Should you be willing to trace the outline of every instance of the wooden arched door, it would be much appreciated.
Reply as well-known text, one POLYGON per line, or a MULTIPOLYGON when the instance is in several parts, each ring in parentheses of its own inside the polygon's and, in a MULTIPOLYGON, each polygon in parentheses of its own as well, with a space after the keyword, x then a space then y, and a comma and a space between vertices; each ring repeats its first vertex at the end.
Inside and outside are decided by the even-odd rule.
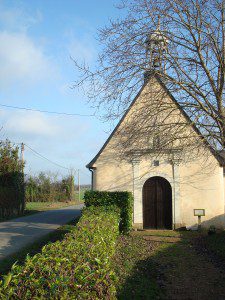
POLYGON ((169 229, 172 229, 172 189, 170 183, 164 178, 156 176, 157 177, 152 177, 148 179, 145 183, 143 187, 143 227, 146 228, 169 229))

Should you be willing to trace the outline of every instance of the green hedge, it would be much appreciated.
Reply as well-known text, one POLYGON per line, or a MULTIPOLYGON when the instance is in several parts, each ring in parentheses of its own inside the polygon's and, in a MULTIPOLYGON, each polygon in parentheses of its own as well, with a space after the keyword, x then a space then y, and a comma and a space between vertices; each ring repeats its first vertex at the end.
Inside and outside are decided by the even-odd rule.
POLYGON ((125 191, 121 192, 95 191, 86 191, 84 195, 84 198, 86 207, 93 206, 103 206, 116 205, 120 208, 121 212, 121 216, 120 229, 123 233, 126 233, 130 231, 132 227, 132 223, 133 201, 133 197, 132 193, 125 191))
POLYGON ((18 216, 22 214, 23 214, 25 208, 24 181, 24 174, 21 172, 9 172, 11 173, 6 173, 2 175, 0 173, 0 218, 7 218, 13 216, 18 216))
POLYGON ((115 290, 114 283, 116 278, 111 268, 111 258, 115 251, 116 239, 118 235, 119 213, 118 209, 97 208, 85 208, 83 214, 77 225, 71 233, 67 234, 64 240, 51 244, 47 245, 43 248, 42 252, 32 257, 27 257, 26 261, 24 266, 14 265, 10 273, 5 277, 0 286, 0 299, 21 299, 25 300, 32 299, 115 299, 115 290))

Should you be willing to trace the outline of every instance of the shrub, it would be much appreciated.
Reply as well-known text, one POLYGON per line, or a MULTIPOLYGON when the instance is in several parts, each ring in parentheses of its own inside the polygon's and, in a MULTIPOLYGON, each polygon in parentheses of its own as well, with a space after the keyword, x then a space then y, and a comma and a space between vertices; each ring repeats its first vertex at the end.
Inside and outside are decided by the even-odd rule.
POLYGON ((11 144, 9 140, 0 142, 0 218, 5 218, 10 216, 23 214, 24 209, 25 205, 24 196, 24 177, 23 170, 24 164, 19 157, 19 148, 11 144))
POLYGON ((65 239, 52 244, 47 245, 43 248, 42 253, 37 254, 31 258, 27 257, 26 261, 24 266, 14 265, 11 271, 4 279, 0 287, 0 299, 104 299, 115 299, 115 290, 114 283, 116 278, 111 268, 111 258, 115 251, 116 239, 118 235, 119 212, 111 209, 99 208, 85 208, 81 218, 74 230, 66 235, 65 239))
POLYGON ((63 177, 65 178, 60 179, 57 174, 51 173, 47 173, 39 172, 38 176, 34 176, 30 175, 25 182, 25 190, 26 202, 48 202, 59 201, 63 202, 64 201, 71 200, 71 201, 75 199, 75 195, 74 190, 75 189, 74 182, 74 178, 72 175, 63 177))
POLYGON ((126 191, 120 192, 97 191, 96 191, 86 191, 84 195, 84 198, 86 207, 93 206, 103 206, 116 205, 120 208, 121 212, 120 217, 121 215, 120 230, 124 233, 126 233, 130 231, 132 227, 132 223, 133 201, 133 197, 132 193, 126 191))
POLYGON ((9 173, 2 175, 0 175, 0 218, 6 218, 11 216, 23 214, 25 206, 24 198, 24 177, 23 173, 15 172, 11 172, 13 173, 9 173))

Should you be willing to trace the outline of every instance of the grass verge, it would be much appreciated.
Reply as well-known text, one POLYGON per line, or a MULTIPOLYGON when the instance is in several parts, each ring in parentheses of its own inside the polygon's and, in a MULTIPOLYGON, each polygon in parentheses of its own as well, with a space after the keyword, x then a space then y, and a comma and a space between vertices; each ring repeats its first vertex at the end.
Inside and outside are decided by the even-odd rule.
POLYGON ((158 266, 156 262, 151 259, 159 245, 156 243, 150 243, 144 240, 141 235, 130 235, 126 236, 120 236, 117 243, 117 247, 115 256, 113 260, 114 264, 114 270, 118 278, 117 285, 117 299, 158 299, 161 293, 160 289, 157 283, 157 272, 158 266))
POLYGON ((117 288, 117 299, 124 299, 191 299, 195 300, 216 299, 225 299, 225 272, 216 266, 206 252, 197 250, 195 246, 195 241, 199 239, 203 239, 209 250, 216 248, 217 255, 221 260, 224 256, 224 247, 225 232, 212 236, 208 237, 206 232, 201 233, 195 232, 185 232, 163 231, 157 231, 147 231, 133 232, 130 236, 120 237, 117 246, 117 250, 114 260, 114 268, 118 277, 117 288))
POLYGON ((27 202, 26 205, 25 213, 28 214, 34 212, 32 211, 39 212, 55 209, 58 209, 69 206, 81 204, 82 202, 78 203, 80 202, 70 201, 66 201, 68 202, 27 202))
POLYGON ((225 232, 224 230, 222 231, 217 231, 217 233, 212 235, 204 235, 199 237, 195 242, 196 242, 195 245, 197 245, 198 249, 201 250, 201 249, 205 251, 212 257, 220 262, 220 264, 223 264, 222 268, 223 267, 224 269, 225 263, 225 232))

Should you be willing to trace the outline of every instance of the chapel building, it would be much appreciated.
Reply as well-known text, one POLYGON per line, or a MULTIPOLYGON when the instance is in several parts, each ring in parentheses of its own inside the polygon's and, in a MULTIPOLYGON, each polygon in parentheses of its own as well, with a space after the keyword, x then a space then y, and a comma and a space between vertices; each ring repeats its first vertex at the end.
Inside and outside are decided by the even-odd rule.
MULTIPOLYGON (((92 189, 102 191, 131 191, 134 197, 133 214, 133 226, 138 228, 174 229, 185 227, 190 228, 196 228, 198 221, 198 211, 202 214, 202 226, 207 228, 213 225, 218 228, 225 228, 225 188, 224 169, 225 161, 222 155, 214 150, 208 143, 173 96, 159 75, 152 70, 146 73, 143 85, 139 92, 122 118, 99 152, 87 166, 92 173, 92 189)), ((161 35, 156 30, 146 41, 151 57, 151 67, 158 68, 164 68, 160 59, 160 54, 165 50, 167 42, 161 35)))

